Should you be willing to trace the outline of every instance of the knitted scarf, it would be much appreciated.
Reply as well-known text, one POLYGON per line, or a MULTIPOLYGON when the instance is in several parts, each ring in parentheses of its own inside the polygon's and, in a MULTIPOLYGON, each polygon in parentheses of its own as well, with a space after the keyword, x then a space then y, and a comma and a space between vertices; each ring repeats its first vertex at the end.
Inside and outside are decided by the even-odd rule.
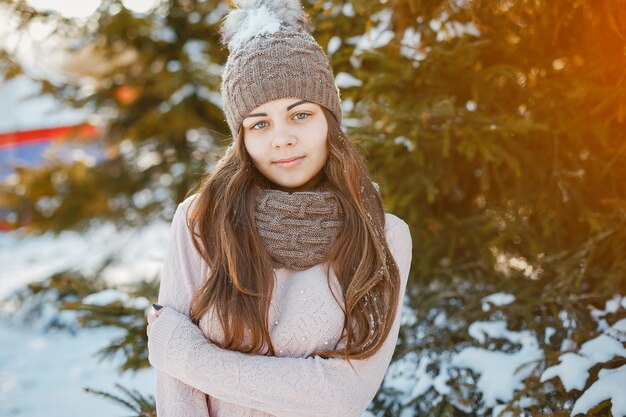
POLYGON ((259 189, 256 196, 255 218, 257 231, 275 266, 301 270, 326 261, 332 246, 343 226, 343 212, 334 193, 323 188, 310 191, 290 193, 271 189, 259 189))

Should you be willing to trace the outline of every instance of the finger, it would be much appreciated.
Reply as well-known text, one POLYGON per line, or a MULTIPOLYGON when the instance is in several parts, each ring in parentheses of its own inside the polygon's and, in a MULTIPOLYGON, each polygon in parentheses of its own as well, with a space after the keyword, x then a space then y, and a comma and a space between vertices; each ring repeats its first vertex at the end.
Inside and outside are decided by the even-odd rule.
POLYGON ((156 319, 156 317, 153 311, 150 311, 147 317, 147 321, 149 325, 150 324, 156 319))

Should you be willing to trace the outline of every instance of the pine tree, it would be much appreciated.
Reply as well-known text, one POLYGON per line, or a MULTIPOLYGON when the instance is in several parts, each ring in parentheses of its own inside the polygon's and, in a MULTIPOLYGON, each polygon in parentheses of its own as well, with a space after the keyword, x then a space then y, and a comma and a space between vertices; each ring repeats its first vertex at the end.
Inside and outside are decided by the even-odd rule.
MULTIPOLYGON (((358 60, 347 36, 337 60, 363 84, 345 93, 343 98, 354 100, 354 116, 363 122, 353 132, 363 142, 382 187, 388 208, 410 222, 414 242, 413 283, 410 301, 421 324, 407 332, 401 352, 450 352, 473 342, 464 329, 474 321, 506 317, 512 328, 533 330, 541 341, 547 327, 557 329, 552 341, 541 346, 550 365, 554 361, 565 339, 577 345, 597 334, 596 323, 590 316, 588 305, 598 305, 626 289, 625 263, 623 259, 626 189, 623 180, 625 172, 626 94, 622 82, 626 67, 624 53, 625 1, 583 2, 512 1, 508 2, 406 2, 386 4, 353 3, 359 20, 374 34, 379 23, 387 18, 394 36, 384 46, 360 54, 358 60), (486 294, 499 291, 516 295, 516 303, 484 313, 480 302, 486 294), (447 327, 437 326, 433 321, 443 312, 447 327), (394 9, 388 18, 382 10, 394 9)), ((529 394, 540 400, 539 406, 527 407, 527 412, 552 413, 569 408, 575 395, 538 382, 542 364, 527 382, 529 394)), ((471 404, 465 410, 481 414, 481 400, 474 389, 467 391, 462 385, 474 377, 459 375, 453 391, 436 410, 417 406, 418 415, 456 415, 459 403, 471 404)))
MULTIPOLYGON (((93 108, 101 123, 102 144, 106 159, 93 166, 80 160, 68 164, 58 159, 38 169, 18 169, 19 181, 3 189, 5 207, 13 207, 17 226, 25 226, 34 232, 83 228, 93 219, 113 220, 120 225, 141 225, 162 209, 182 200, 200 174, 211 161, 211 153, 222 144, 226 127, 219 100, 220 65, 225 59, 225 51, 218 43, 217 23, 223 9, 218 1, 198 2, 165 2, 151 14, 140 15, 127 10, 119 0, 103 1, 96 13, 79 28, 72 22, 33 9, 25 2, 2 1, 0 4, 22 17, 26 25, 42 21, 58 23, 54 34, 72 37, 68 47, 89 55, 95 62, 85 64, 83 68, 71 68, 93 77, 70 78, 59 84, 41 79, 42 94, 49 93, 74 106, 93 108), (94 74, 90 70, 104 65, 105 69, 94 74)), ((3 68, 12 69, 3 74, 5 80, 20 74, 19 65, 6 53, 3 68)))

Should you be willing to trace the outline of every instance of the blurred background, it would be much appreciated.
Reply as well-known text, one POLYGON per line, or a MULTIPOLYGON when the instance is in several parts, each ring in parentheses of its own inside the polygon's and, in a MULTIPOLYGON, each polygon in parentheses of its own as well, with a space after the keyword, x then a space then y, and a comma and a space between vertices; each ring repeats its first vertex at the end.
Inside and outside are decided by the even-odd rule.
MULTIPOLYGON (((366 416, 626 416, 626 64, 626 0, 302 0, 316 27, 314 36, 328 53, 341 93, 345 128, 364 150, 388 211, 404 219, 411 227, 414 254, 400 339, 390 371, 366 416)), ((218 39, 219 22, 228 9, 225 0, 0 0, 0 300, 0 416, 154 416, 154 375, 147 362, 144 314, 157 295, 159 273, 173 211, 231 142, 221 108, 220 75, 228 53, 218 39)))

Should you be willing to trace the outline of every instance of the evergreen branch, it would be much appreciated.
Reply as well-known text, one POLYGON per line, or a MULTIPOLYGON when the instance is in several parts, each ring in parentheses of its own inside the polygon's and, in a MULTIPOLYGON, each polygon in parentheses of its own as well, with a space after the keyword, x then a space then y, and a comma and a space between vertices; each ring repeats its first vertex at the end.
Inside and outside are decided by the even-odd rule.
POLYGON ((153 396, 144 397, 139 391, 134 389, 132 390, 125 387, 120 384, 115 384, 115 387, 119 390, 126 396, 130 398, 130 400, 126 400, 120 396, 103 391, 87 387, 83 389, 89 393, 94 394, 113 401, 138 414, 136 417, 156 417, 156 408, 153 396))
POLYGON ((93 389, 94 388, 85 387, 84 390, 89 393, 109 399, 119 404, 120 404, 133 411, 137 411, 134 405, 118 396, 108 393, 104 391, 93 389))

